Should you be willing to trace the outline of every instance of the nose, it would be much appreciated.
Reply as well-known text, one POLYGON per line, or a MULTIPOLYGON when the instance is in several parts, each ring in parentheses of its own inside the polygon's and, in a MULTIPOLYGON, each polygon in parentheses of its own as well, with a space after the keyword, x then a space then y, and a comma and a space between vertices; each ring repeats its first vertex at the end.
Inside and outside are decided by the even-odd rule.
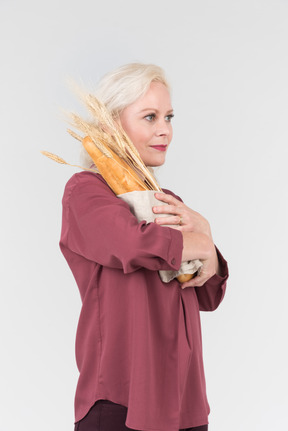
POLYGON ((156 135, 159 136, 167 136, 171 135, 172 130, 172 126, 170 122, 169 122, 164 119, 163 120, 159 120, 159 122, 157 122, 156 135))

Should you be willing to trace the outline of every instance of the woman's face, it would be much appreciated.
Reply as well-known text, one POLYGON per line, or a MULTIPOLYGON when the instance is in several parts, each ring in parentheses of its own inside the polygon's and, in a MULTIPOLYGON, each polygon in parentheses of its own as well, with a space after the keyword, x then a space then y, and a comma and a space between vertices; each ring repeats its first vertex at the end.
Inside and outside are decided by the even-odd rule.
POLYGON ((128 106, 121 112, 120 117, 121 125, 137 149, 145 165, 153 167, 160 166, 165 162, 165 156, 173 134, 171 120, 173 116, 173 110, 171 104, 170 95, 166 86, 159 82, 152 82, 149 88, 145 94, 133 103, 128 106))

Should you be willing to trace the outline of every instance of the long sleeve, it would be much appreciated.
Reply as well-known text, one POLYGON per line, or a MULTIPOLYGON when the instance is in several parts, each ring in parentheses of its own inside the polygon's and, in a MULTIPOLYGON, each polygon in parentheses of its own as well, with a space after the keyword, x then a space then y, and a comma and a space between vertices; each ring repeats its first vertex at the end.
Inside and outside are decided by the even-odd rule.
POLYGON ((226 281, 229 275, 228 266, 226 261, 221 254, 217 248, 216 248, 219 264, 221 276, 216 274, 207 281, 203 286, 199 287, 195 287, 196 293, 198 298, 199 306, 200 311, 214 311, 219 305, 223 299, 225 294, 226 288, 226 281))
POLYGON ((171 269, 176 270, 180 268, 183 244, 181 232, 168 228, 164 228, 153 223, 148 224, 144 221, 139 223, 130 210, 128 205, 117 197, 107 185, 100 175, 86 172, 72 176, 71 180, 67 183, 63 199, 63 218, 60 245, 63 254, 67 249, 89 260, 106 267, 121 269, 126 273, 130 273, 142 267, 150 270, 171 269))

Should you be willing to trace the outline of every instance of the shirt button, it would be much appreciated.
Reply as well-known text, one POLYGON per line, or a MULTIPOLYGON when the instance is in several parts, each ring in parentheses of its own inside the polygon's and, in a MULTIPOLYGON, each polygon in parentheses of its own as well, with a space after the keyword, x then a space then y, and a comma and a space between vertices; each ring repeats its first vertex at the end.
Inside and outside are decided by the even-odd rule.
POLYGON ((171 263, 173 265, 175 265, 176 261, 176 259, 174 258, 172 258, 171 263))

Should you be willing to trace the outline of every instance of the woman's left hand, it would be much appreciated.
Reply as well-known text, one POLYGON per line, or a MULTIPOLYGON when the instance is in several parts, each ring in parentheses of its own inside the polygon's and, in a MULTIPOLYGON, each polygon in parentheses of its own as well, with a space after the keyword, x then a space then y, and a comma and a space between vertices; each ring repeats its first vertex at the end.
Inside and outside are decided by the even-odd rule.
POLYGON ((170 214, 166 216, 155 218, 155 223, 165 226, 165 225, 169 225, 173 228, 179 230, 183 232, 193 232, 202 233, 206 235, 212 240, 212 236, 210 226, 208 221, 201 215, 187 206, 182 202, 171 195, 163 193, 158 192, 154 194, 158 200, 164 202, 169 205, 159 205, 153 207, 153 212, 156 214, 170 214))

